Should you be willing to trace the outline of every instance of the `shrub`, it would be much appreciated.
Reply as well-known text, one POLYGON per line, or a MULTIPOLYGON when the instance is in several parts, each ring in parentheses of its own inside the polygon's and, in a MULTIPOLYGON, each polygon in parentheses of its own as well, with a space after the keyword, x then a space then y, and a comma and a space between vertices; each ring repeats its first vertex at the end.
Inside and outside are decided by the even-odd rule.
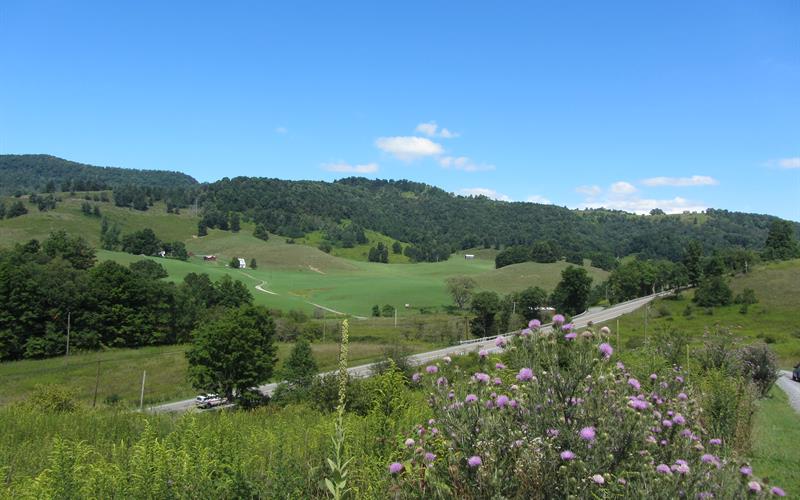
POLYGON ((744 374, 750 379, 757 389, 760 397, 765 397, 780 375, 777 357, 773 351, 764 343, 755 343, 757 344, 748 345, 741 348, 739 357, 741 361, 744 374))
POLYGON ((732 301, 732 292, 722 276, 712 276, 703 280, 700 284, 695 293, 694 300, 699 306, 706 307, 722 306, 729 305, 732 301))
POLYGON ((724 444, 741 453, 746 453, 750 447, 750 432, 752 425, 752 420, 755 410, 756 390, 745 377, 731 374, 725 370, 713 369, 705 373, 698 385, 699 389, 699 403, 702 410, 702 421, 705 428, 714 436, 724 437, 724 444))
POLYGON ((74 393, 70 390, 62 386, 56 385, 36 385, 30 395, 22 404, 28 409, 45 413, 70 413, 78 410, 78 403, 74 393))

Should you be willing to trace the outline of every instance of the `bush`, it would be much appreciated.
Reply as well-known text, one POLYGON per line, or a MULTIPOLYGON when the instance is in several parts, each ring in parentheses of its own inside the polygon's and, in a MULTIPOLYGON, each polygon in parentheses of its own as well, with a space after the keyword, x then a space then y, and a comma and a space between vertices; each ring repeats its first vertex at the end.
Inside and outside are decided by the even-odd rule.
POLYGON ((700 284, 695 293, 694 300, 699 306, 706 307, 722 306, 729 305, 732 301, 732 292, 722 276, 712 276, 703 280, 700 284))
POLYGON ((764 343, 755 343, 757 344, 747 345, 740 349, 739 357, 741 361, 744 374, 750 379, 757 389, 760 397, 765 397, 780 375, 777 357, 773 351, 764 343))
POLYGON ((22 404, 26 408, 37 412, 48 413, 70 413, 78 410, 78 403, 74 393, 70 390, 61 386, 55 385, 36 385, 30 395, 22 404))
POLYGON ((702 422, 711 435, 724 438, 724 444, 741 453, 746 453, 750 447, 750 434, 753 416, 755 412, 756 389, 744 377, 731 374, 724 370, 712 369, 705 374, 698 385, 700 397, 699 402, 702 409, 702 422))

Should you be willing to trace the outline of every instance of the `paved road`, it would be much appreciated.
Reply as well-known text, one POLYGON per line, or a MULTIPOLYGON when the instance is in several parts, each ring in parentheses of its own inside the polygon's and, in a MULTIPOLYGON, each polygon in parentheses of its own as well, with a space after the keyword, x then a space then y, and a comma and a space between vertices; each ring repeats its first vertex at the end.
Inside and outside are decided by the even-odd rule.
MULTIPOLYGON (((664 292, 620 303, 603 310, 587 312, 573 318, 573 323, 576 328, 586 327, 590 322, 594 324, 601 323, 613 319, 637 309, 658 297, 666 295, 672 292, 664 292)), ((483 349, 491 352, 499 350, 495 346, 493 337, 472 342, 409 356, 409 363, 416 365, 421 365, 446 356, 456 356, 483 349)), ((194 400, 190 399, 151 407, 148 411, 157 412, 183 412, 195 407, 194 400)), ((352 367, 347 370, 351 377, 366 377, 371 375, 377 362, 365 365, 352 367)), ((266 395, 271 395, 277 386, 277 382, 259 386, 259 390, 266 395)), ((550 325, 544 325, 544 330, 550 329, 550 325)), ((333 372, 327 372, 321 375, 326 375, 333 372)))
POLYGON ((794 410, 800 413, 800 383, 792 381, 791 376, 791 372, 789 371, 782 370, 781 375, 776 383, 783 390, 787 393, 789 401, 794 410))

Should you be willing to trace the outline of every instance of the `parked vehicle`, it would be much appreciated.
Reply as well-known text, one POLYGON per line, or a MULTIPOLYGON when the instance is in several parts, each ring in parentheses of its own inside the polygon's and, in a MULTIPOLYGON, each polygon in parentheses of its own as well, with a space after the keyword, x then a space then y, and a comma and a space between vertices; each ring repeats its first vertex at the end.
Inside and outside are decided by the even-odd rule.
POLYGON ((792 380, 797 381, 795 382, 800 382, 800 363, 798 363, 794 368, 792 374, 792 380))
POLYGON ((205 409, 210 408, 224 404, 227 402, 226 398, 219 396, 215 394, 208 394, 204 395, 198 395, 195 400, 195 403, 198 408, 205 409))

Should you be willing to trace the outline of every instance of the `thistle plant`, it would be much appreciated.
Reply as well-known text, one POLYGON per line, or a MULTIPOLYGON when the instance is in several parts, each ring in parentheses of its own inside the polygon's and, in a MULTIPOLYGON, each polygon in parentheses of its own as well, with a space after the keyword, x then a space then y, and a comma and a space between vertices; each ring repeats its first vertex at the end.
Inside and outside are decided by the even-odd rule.
POLYGON ((338 400, 334 434, 332 438, 333 448, 333 458, 328 458, 327 463, 332 477, 325 478, 325 484, 330 496, 337 500, 344 497, 349 490, 346 486, 348 473, 347 469, 352 458, 344 461, 344 448, 345 436, 343 419, 345 410, 347 382, 348 380, 347 365, 349 334, 349 322, 345 319, 342 324, 342 332, 340 346, 338 374, 338 400))

